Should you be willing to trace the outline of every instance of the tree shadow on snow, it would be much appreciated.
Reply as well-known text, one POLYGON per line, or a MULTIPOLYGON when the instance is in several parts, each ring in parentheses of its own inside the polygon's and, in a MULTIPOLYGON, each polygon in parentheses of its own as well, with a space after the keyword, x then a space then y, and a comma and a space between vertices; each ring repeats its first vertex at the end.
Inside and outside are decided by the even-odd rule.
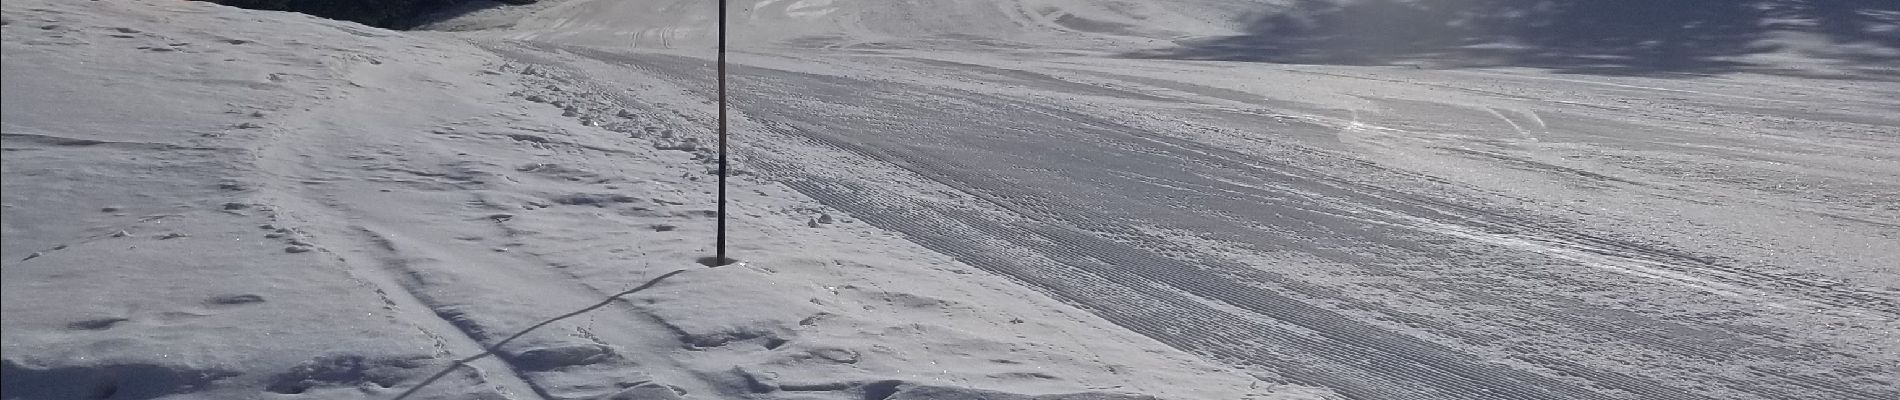
POLYGON ((1900 1, 1886 0, 1411 0, 1298 0, 1263 13, 1241 35, 1181 41, 1178 47, 1128 54, 1140 58, 1348 65, 1428 65, 1435 68, 1515 66, 1541 68, 1570 73, 1634 75, 1716 74, 1743 71, 1778 72, 1775 68, 1749 55, 1792 53, 1851 71, 1891 75, 1900 63, 1900 1))

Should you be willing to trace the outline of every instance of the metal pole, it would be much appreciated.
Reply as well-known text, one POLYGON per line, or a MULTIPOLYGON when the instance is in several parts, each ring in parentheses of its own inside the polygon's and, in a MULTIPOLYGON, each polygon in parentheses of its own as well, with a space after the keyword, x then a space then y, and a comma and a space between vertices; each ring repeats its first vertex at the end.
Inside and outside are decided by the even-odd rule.
POLYGON ((718 165, 717 224, 715 265, 723 265, 728 262, 726 247, 726 181, 728 169, 727 152, 728 148, 727 87, 726 79, 727 71, 727 0, 718 0, 718 73, 717 81, 718 101, 718 165))

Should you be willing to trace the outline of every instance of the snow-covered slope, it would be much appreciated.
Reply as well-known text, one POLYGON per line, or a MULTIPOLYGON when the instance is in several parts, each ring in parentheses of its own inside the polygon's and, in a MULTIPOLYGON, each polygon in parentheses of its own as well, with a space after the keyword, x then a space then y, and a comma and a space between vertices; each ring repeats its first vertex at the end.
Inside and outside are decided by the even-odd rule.
MULTIPOLYGON (((1743 399, 1895 397, 1899 285, 1894 239, 1895 145, 1900 14, 1892 2, 1771 0, 1738 2, 1312 0, 1281 2, 837 2, 832 13, 799 19, 786 1, 736 13, 735 119, 747 168, 928 248, 1026 284, 1171 346, 1254 371, 1266 380, 1315 385, 1367 399, 1743 399)), ((519 52, 540 53, 657 104, 675 105, 708 99, 710 4, 687 2, 592 2, 574 0, 527 12, 523 23, 467 36, 518 39, 519 52)))
MULTIPOLYGON (((1631 74, 1727 72, 1743 70, 1806 74, 1900 74, 1900 7, 1881 0, 1762 0, 1713 3, 1632 1, 1574 1, 1528 2, 1505 0, 1412 1, 1404 0, 1000 0, 892 1, 868 0, 736 0, 731 3, 732 40, 740 49, 827 48, 1019 51, 1030 54, 1087 51, 1145 58, 1354 65, 1525 66, 1561 70, 1631 74)), ((492 8, 467 14, 453 13, 427 29, 480 30, 510 38, 618 48, 706 48, 713 38, 715 3, 702 1, 548 0, 532 6, 492 8)))
MULTIPOLYGON (((941 47, 1017 45, 1080 47, 1156 45, 1168 39, 1238 34, 1263 6, 1282 2, 1267 0, 1204 0, 1182 1, 1136 0, 1102 1, 1060 0, 1004 0, 884 1, 876 0, 740 0, 729 2, 735 43, 751 45, 792 43, 807 46, 900 45, 928 44, 941 47)), ((512 15, 514 38, 619 47, 700 48, 711 42, 716 11, 712 2, 671 0, 651 1, 563 0, 529 8, 506 8, 487 11, 493 14, 512 15)))
POLYGON ((1896 17, 1890 2, 1766 0, 1757 2, 1289 0, 734 1, 734 252, 745 264, 703 268, 711 226, 711 2, 571 0, 463 12, 430 26, 450 32, 394 32, 288 14, 248 12, 189 1, 5 2, 3 277, 5 394, 9 398, 394 398, 461 358, 496 351, 417 392, 419 398, 959 399, 963 398, 1370 399, 1887 399, 1900 397, 1900 273, 1899 233, 1900 86, 1892 79, 1896 17), (514 338, 516 331, 571 310, 592 310, 514 338))
MULTIPOLYGON (((4 397, 27 399, 157 398, 181 392, 192 398, 253 398, 284 393, 324 393, 334 387, 391 387, 436 364, 434 357, 476 349, 474 342, 439 336, 452 330, 446 322, 418 323, 414 299, 381 289, 367 271, 342 261, 305 227, 279 218, 290 207, 272 200, 304 180, 281 175, 270 166, 297 160, 295 155, 279 153, 275 144, 298 133, 288 128, 323 104, 350 97, 372 62, 393 67, 451 60, 445 67, 471 68, 482 61, 467 56, 470 47, 442 41, 419 41, 355 25, 288 15, 241 12, 200 2, 8 2, 4 9, 4 243, 4 397)), ((479 398, 478 393, 522 387, 518 380, 483 372, 453 376, 438 398, 479 398)))
POLYGON ((4 397, 8 399, 289 398, 393 398, 435 372, 544 319, 583 308, 671 271, 687 271, 585 315, 553 323, 500 346, 497 355, 454 371, 413 399, 695 398, 907 398, 1130 393, 1176 398, 1310 398, 1324 391, 1265 384, 1242 372, 1202 360, 929 250, 815 202, 775 182, 744 177, 735 182, 735 249, 745 264, 709 269, 692 261, 709 253, 711 196, 704 103, 687 99, 664 110, 544 58, 506 46, 484 48, 444 35, 413 35, 283 13, 253 12, 194 2, 157 1, 74 2, 25 0, 5 3, 4 142, 4 397))

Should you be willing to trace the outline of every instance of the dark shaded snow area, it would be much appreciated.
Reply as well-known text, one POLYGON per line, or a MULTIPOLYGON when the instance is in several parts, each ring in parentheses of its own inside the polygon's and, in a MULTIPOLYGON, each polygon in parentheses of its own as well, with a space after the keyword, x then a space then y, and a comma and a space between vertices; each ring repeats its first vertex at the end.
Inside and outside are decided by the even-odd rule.
POLYGON ((548 0, 525 6, 457 2, 402 32, 290 13, 237 9, 203 2, 10 0, 5 2, 0 201, 0 399, 388 399, 413 391, 413 399, 1670 399, 1900 399, 1900 152, 1894 6, 1874 1, 1628 2, 1624 1, 1064 0, 734 0, 732 266, 706 267, 714 216, 712 3, 697 1, 548 0))
POLYGON ((1260 14, 1240 34, 1184 40, 1181 46, 1138 53, 1140 57, 1342 65, 1517 66, 1545 68, 1566 72, 1630 75, 1707 74, 1741 71, 1780 73, 1818 73, 1816 66, 1833 66, 1845 73, 1875 74, 1891 80, 1900 75, 1900 4, 1879 0, 1758 1, 1644 1, 1634 0, 1524 1, 1490 0, 1418 1, 1377 0, 1363 1, 1297 0, 1260 14))

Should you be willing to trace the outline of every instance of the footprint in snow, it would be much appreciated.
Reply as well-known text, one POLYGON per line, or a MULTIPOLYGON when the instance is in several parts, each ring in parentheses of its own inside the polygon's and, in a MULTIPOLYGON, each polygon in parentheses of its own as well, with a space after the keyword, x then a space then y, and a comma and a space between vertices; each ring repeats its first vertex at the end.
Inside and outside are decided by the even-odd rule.
POLYGON ((836 363, 851 364, 857 363, 860 359, 860 355, 856 352, 848 349, 836 348, 822 348, 809 351, 808 355, 831 361, 836 363))
POLYGON ((236 294, 234 295, 225 295, 215 296, 207 300, 208 303, 216 305, 238 305, 260 303, 265 301, 263 297, 253 294, 236 294))
POLYGON ((126 318, 112 317, 91 319, 73 322, 68 325, 69 328, 80 330, 102 330, 109 329, 118 323, 128 321, 126 318))
POLYGON ((652 382, 646 382, 623 390, 599 399, 603 400, 679 400, 683 391, 652 382))

